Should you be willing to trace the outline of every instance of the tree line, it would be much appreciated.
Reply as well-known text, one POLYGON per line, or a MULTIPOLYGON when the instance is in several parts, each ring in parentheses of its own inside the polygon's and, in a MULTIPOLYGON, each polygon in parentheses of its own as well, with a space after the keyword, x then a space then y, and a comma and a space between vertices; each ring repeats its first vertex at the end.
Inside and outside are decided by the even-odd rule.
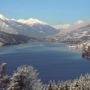
POLYGON ((0 90, 90 90, 90 76, 89 74, 85 74, 84 76, 82 75, 77 79, 65 81, 59 81, 57 82, 53 81, 49 81, 49 83, 47 84, 42 84, 41 80, 38 78, 39 73, 38 72, 38 71, 31 66, 24 65, 17 68, 15 72, 10 76, 6 73, 7 65, 6 63, 2 63, 1 65, 0 63, 0 90))

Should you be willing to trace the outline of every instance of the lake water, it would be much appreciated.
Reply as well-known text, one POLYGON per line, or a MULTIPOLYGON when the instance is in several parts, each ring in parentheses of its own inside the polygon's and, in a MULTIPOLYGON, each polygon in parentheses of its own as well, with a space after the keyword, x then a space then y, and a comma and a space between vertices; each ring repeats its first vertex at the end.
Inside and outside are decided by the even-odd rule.
POLYGON ((23 65, 25 64, 34 66, 34 68, 36 68, 40 73, 39 77, 40 77, 42 81, 46 83, 47 82, 50 80, 56 80, 54 81, 61 80, 65 80, 74 79, 80 76, 81 74, 90 73, 90 61, 82 58, 80 52, 74 50, 69 48, 68 47, 67 45, 59 43, 29 43, 27 44, 14 46, 2 47, 0 49, 0 63, 5 62, 8 64, 8 73, 10 74, 15 70, 17 66, 23 65))

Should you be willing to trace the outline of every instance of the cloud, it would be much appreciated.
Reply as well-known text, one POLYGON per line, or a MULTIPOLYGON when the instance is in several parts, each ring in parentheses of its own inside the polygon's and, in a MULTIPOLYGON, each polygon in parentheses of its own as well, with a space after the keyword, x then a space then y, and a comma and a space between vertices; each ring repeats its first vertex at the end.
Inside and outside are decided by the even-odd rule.
POLYGON ((86 21, 80 20, 79 20, 73 24, 77 24, 75 25, 79 24, 82 24, 86 21))
POLYGON ((90 20, 84 20, 86 21, 82 20, 79 20, 74 23, 70 24, 62 24, 54 26, 58 29, 68 30, 66 31, 70 30, 74 30, 80 28, 89 24, 90 24, 90 20))
POLYGON ((68 24, 60 24, 62 25, 58 25, 54 26, 58 29, 61 28, 62 29, 66 29, 70 27, 72 25, 68 24))
POLYGON ((84 27, 85 26, 89 24, 90 24, 90 20, 79 20, 72 25, 72 26, 77 29, 78 28, 84 27))

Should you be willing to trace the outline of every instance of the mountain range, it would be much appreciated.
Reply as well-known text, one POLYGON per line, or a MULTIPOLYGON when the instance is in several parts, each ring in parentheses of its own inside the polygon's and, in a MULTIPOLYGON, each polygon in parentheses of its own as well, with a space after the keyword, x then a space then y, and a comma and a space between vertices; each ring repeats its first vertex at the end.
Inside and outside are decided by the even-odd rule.
POLYGON ((25 20, 26 19, 17 19, 19 20, 13 19, 9 19, 3 16, 1 16, 0 19, 0 30, 7 33, 18 34, 20 34, 31 37, 38 37, 36 38, 41 37, 39 38, 43 37, 42 38, 51 36, 59 32, 59 31, 55 29, 55 28, 48 24, 41 21, 37 19, 31 19, 33 18, 29 19, 25 20))
POLYGON ((61 31, 59 32, 61 33, 58 33, 55 37, 58 39, 56 40, 63 41, 75 41, 73 42, 77 41, 81 41, 90 40, 90 20, 86 21, 79 20, 79 21, 73 24, 67 24, 54 26, 61 31))
POLYGON ((90 40, 90 20, 84 20, 86 21, 80 20, 75 23, 71 24, 65 24, 61 25, 63 24, 52 26, 54 25, 49 25, 49 24, 37 19, 29 18, 31 19, 11 19, 4 17, 6 16, 0 15, 0 35, 4 33, 4 37, 7 33, 10 37, 10 35, 14 35, 18 36, 22 35, 23 37, 34 38, 33 40, 37 38, 38 40, 47 41, 60 41, 58 42, 63 41, 77 41, 86 40, 90 40))

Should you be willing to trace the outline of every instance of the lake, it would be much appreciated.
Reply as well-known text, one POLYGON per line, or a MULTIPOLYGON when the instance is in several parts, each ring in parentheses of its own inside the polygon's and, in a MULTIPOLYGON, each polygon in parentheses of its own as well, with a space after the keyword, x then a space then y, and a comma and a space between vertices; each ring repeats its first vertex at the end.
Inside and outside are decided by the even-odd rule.
POLYGON ((34 67, 36 69, 37 69, 40 74, 39 73, 39 78, 45 83, 46 83, 51 80, 55 80, 56 81, 61 80, 65 80, 74 79, 80 76, 81 74, 90 73, 90 61, 82 58, 81 55, 81 53, 79 51, 71 49, 72 48, 67 48, 69 47, 65 44, 59 43, 30 43, 26 44, 14 46, 1 47, 0 50, 0 63, 5 62, 8 64, 8 73, 11 74, 18 66, 26 64, 26 65, 30 65, 34 67))

